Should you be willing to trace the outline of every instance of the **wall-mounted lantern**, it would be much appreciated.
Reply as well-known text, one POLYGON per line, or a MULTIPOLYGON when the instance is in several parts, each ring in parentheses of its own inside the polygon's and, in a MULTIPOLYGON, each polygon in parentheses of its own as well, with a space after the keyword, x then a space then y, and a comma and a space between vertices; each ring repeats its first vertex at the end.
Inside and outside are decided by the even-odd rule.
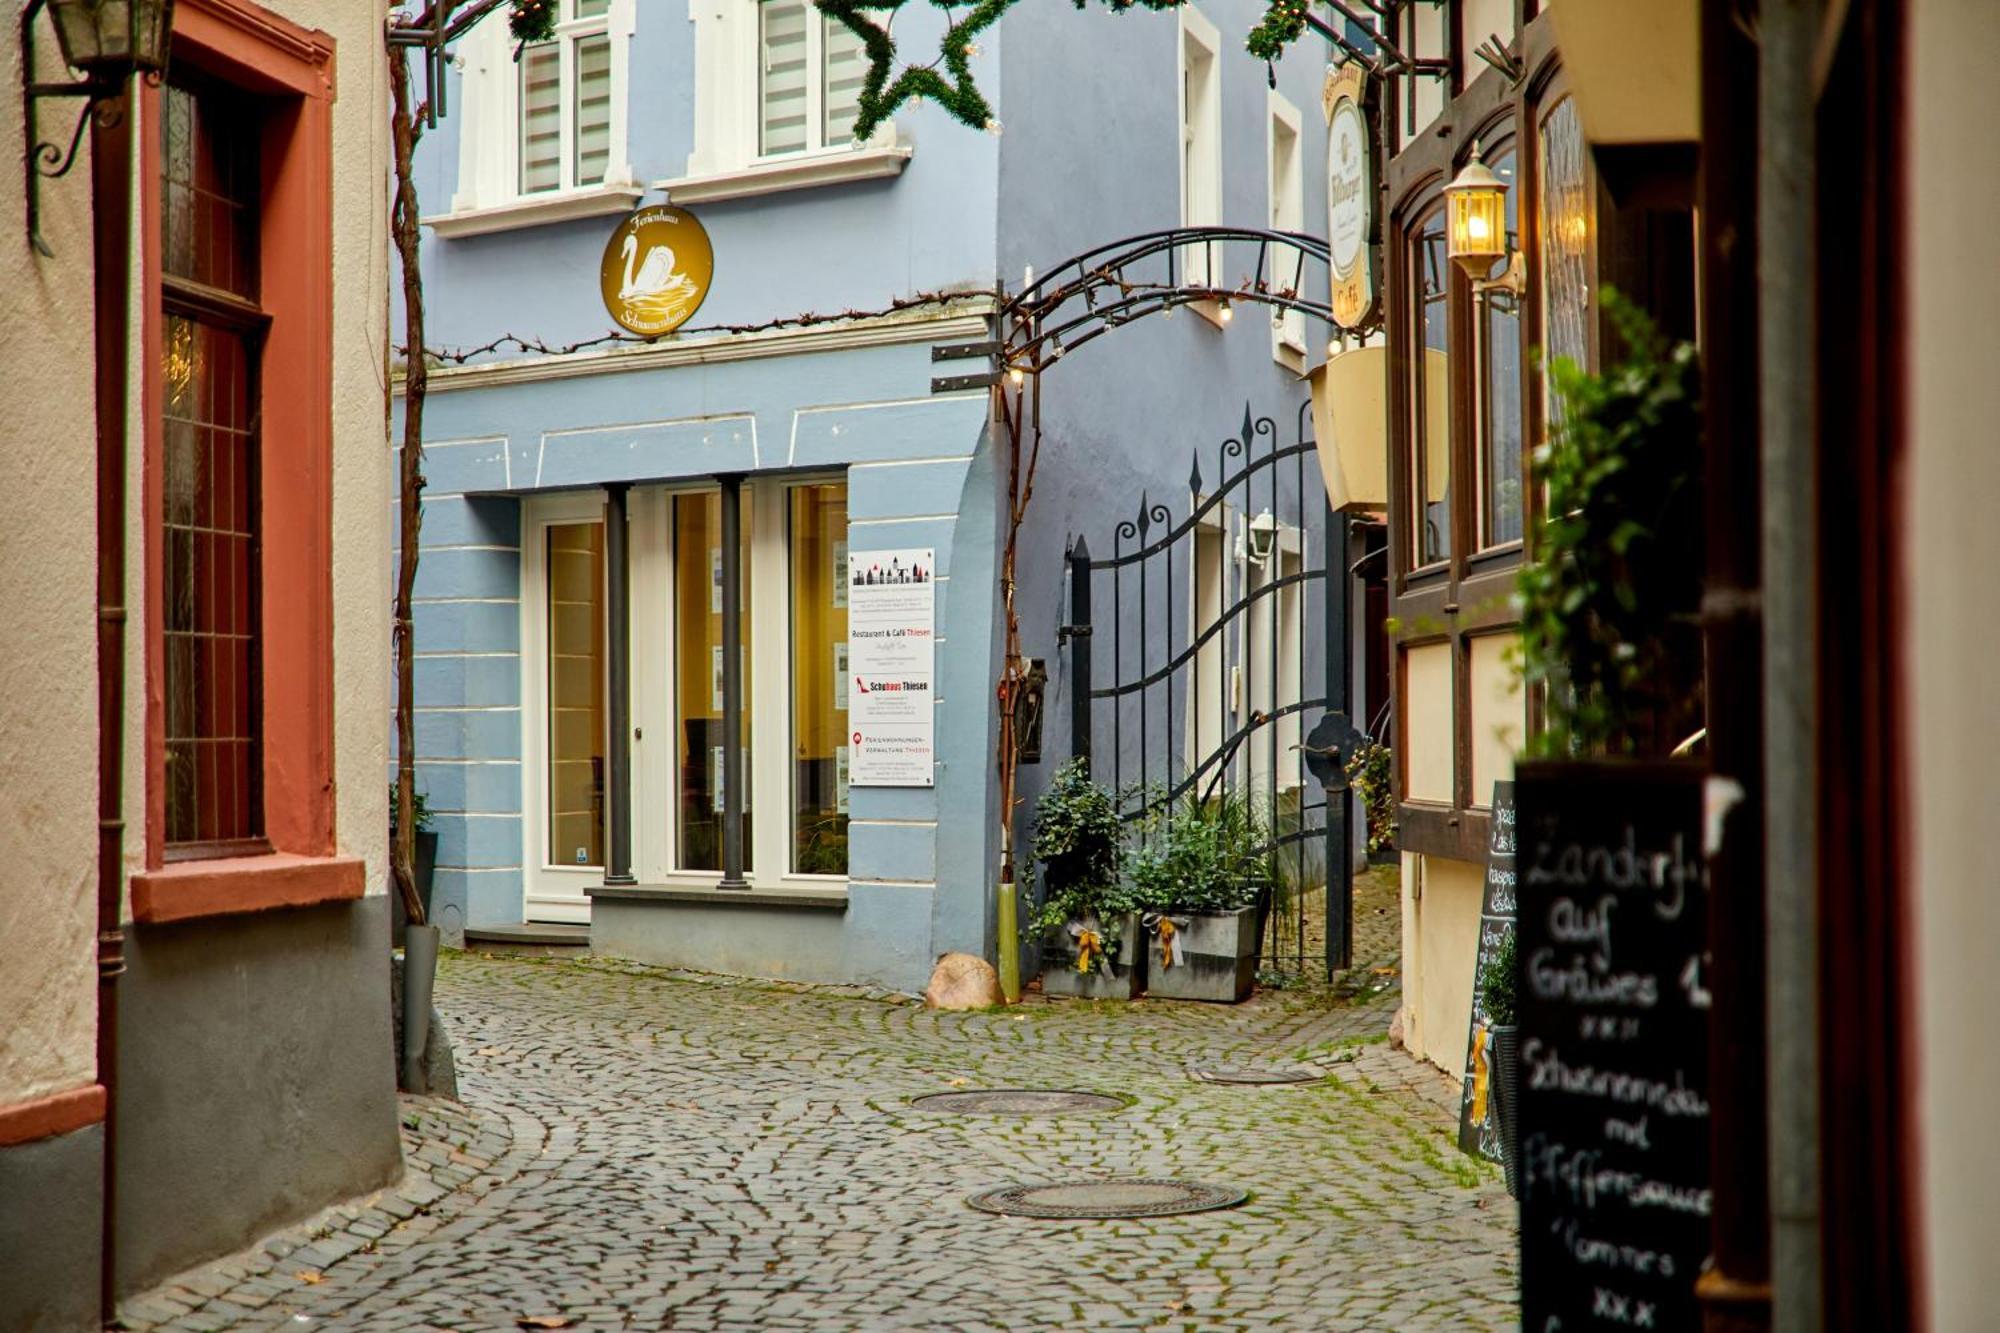
POLYGON ((1027 670, 1015 699, 1015 735, 1020 761, 1026 763, 1040 762, 1042 748, 1044 705, 1048 675, 1044 658, 1028 659, 1027 670))
POLYGON ((1505 203, 1508 186, 1484 162, 1476 143, 1469 160, 1446 188, 1448 254, 1470 277, 1476 292, 1504 286, 1519 292, 1524 276, 1507 232, 1505 203), (1494 264, 1506 260, 1506 270, 1497 278, 1491 276, 1494 264))
POLYGON ((64 176, 74 163, 85 123, 100 102, 120 95, 133 74, 157 76, 167 67, 172 26, 173 0, 28 0, 21 13, 21 46, 25 76, 23 103, 29 150, 26 156, 28 234, 36 250, 45 256, 53 256, 38 230, 38 180, 64 176), (81 79, 68 82, 35 81, 33 26, 37 14, 47 8, 65 64, 84 73, 81 79), (41 140, 36 124, 36 103, 46 97, 84 98, 84 102, 66 148, 41 140))
POLYGON ((1278 533, 1278 522, 1270 509, 1266 506, 1247 524, 1247 554, 1251 563, 1261 568, 1267 564, 1275 546, 1278 533))

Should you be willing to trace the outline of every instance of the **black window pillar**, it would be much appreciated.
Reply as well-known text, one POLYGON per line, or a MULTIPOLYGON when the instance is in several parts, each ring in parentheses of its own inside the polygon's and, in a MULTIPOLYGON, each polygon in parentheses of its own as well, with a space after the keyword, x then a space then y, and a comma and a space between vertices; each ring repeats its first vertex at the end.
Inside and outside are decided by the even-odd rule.
POLYGON ((723 671, 722 777, 724 793, 722 878, 718 887, 727 890, 745 890, 750 887, 744 876, 742 715, 741 640, 741 476, 720 477, 720 516, 723 671))
POLYGON ((605 532, 608 683, 608 779, 605 884, 634 884, 631 868, 631 767, 629 567, 628 484, 608 484, 605 532))

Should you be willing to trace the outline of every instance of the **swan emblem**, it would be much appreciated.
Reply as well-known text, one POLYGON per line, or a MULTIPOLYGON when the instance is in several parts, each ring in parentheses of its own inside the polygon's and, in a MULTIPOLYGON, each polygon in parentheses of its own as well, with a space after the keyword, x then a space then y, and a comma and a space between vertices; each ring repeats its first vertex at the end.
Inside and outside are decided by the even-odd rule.
POLYGON ((676 285, 675 258, 673 250, 665 244, 654 244, 647 249, 644 261, 635 268, 639 247, 637 235, 628 233, 623 244, 624 274, 620 294, 621 299, 630 300, 661 294, 676 285))

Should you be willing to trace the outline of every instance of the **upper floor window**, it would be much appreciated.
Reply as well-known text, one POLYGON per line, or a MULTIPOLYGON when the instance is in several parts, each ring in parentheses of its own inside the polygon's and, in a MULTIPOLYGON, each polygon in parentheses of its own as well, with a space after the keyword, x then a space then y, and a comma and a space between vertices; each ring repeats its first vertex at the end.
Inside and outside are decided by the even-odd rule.
MULTIPOLYGON (((1486 549, 1517 541, 1523 537, 1523 502, 1525 405, 1523 391, 1522 322, 1521 301, 1510 289, 1498 287, 1477 294, 1475 301, 1479 354, 1478 435, 1477 466, 1479 482, 1479 548, 1486 549)), ((1515 150, 1510 144, 1486 156, 1492 171, 1510 187, 1505 197, 1505 225, 1510 251, 1519 244, 1518 205, 1520 192, 1515 150)), ((1509 260, 1497 261, 1488 277, 1500 277, 1509 260)))
MULTIPOLYGON (((1296 232, 1303 229, 1304 200, 1301 155, 1300 115, 1296 107, 1273 91, 1269 95, 1268 185, 1269 225, 1273 231, 1296 232)), ((1304 316, 1298 311, 1273 308, 1273 358, 1296 373, 1304 373, 1305 333, 1304 316)), ((1292 276, 1279 267, 1278 287, 1292 285, 1287 279, 1292 276)))
POLYGON ((608 29, 611 0, 563 0, 556 40, 526 47, 520 54, 518 68, 519 141, 517 154, 518 192, 525 194, 602 184, 609 163, 612 108, 611 40, 608 29))
MULTIPOLYGON (((1218 225, 1222 220, 1221 195, 1221 141, 1220 40, 1216 28, 1197 9, 1185 5, 1180 8, 1179 96, 1181 156, 1181 221, 1184 226, 1218 225)), ((1204 247, 1190 246, 1184 256, 1185 281, 1199 286, 1209 283, 1209 255, 1204 247)))
POLYGON ((868 63, 862 41, 841 22, 821 15, 807 0, 763 0, 759 3, 758 82, 758 150, 760 157, 846 146, 851 140, 868 63))
POLYGON ((1412 568, 1444 562, 1452 555, 1450 364, 1450 316, 1451 261, 1446 256, 1444 211, 1440 208, 1432 210, 1411 230, 1406 257, 1411 326, 1417 333, 1411 357, 1410 467, 1412 506, 1410 556, 1412 568))
POLYGON ((631 185, 626 143, 627 57, 636 0, 556 0, 560 7, 554 39, 519 49, 498 15, 476 25, 457 48, 463 72, 458 181, 450 209, 457 214, 631 185))

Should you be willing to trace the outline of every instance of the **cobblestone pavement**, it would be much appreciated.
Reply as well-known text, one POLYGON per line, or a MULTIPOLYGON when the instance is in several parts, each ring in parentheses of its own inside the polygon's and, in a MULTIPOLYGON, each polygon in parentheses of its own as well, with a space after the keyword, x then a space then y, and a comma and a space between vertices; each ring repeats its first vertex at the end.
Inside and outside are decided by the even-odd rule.
POLYGON ((1358 996, 1275 992, 1233 1009, 1152 1001, 1128 1005, 1033 1001, 1008 1012, 938 1015, 900 997, 664 973, 625 965, 451 956, 441 963, 440 1000, 455 1042, 465 1103, 404 1099, 405 1181, 126 1303, 129 1328, 969 1330, 973 1329, 1372 1330, 1514 1326, 1513 1214, 1493 1170, 1459 1155, 1452 1144, 1450 1082, 1382 1042, 1396 993, 1389 969, 1357 971, 1358 996), (1126 1221, 1043 1221, 996 1218, 967 1208, 965 1195, 1004 1181, 1172 1175, 1242 1185, 1251 1198, 1234 1211, 1126 1221), (1099 1089, 1131 1098, 1123 1111, 1031 1119, 952 1117, 911 1111, 909 1098, 941 1089, 1029 1086, 1099 1089), (1309 1063, 1328 1076, 1297 1087, 1226 1087, 1191 1081, 1191 1064, 1309 1063))

